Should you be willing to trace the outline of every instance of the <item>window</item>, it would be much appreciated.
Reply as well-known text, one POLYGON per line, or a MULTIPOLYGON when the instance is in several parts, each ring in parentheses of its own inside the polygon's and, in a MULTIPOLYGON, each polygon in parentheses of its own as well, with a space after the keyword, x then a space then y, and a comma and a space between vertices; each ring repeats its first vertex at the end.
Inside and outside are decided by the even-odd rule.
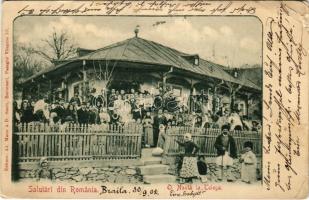
POLYGON ((238 73, 235 69, 234 73, 234 77, 237 78, 238 77, 238 73))
POLYGON ((199 64, 199 58, 197 56, 194 60, 194 65, 198 66, 199 64))
POLYGON ((80 94, 79 87, 79 85, 75 85, 74 88, 74 90, 73 95, 77 93, 80 94))
POLYGON ((76 92, 77 93, 81 96, 83 97, 87 96, 90 91, 89 90, 89 82, 85 82, 85 85, 84 85, 83 81, 79 81, 81 82, 77 82, 72 85, 73 89, 73 94, 72 94, 73 96, 76 92), (83 87, 85 86, 85 88, 83 87))
POLYGON ((173 94, 178 97, 180 97, 182 93, 182 88, 180 87, 172 86, 173 90, 172 88, 173 92, 173 94))
MULTIPOLYGON (((182 95, 182 87, 176 85, 170 84, 166 84, 166 88, 171 90, 173 91, 173 95, 179 97, 182 95)), ((163 87, 163 83, 161 82, 159 82, 158 85, 159 87, 163 87)))

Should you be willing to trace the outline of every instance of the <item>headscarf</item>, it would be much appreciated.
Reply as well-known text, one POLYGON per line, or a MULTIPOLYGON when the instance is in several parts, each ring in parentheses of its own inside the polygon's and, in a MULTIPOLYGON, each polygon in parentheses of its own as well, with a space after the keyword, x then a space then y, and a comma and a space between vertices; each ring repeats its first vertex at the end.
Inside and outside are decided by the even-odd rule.
POLYGON ((47 163, 47 158, 46 157, 42 157, 39 162, 40 167, 43 163, 47 163))
POLYGON ((190 142, 192 139, 192 135, 190 133, 186 133, 184 136, 186 139, 187 137, 190 142))

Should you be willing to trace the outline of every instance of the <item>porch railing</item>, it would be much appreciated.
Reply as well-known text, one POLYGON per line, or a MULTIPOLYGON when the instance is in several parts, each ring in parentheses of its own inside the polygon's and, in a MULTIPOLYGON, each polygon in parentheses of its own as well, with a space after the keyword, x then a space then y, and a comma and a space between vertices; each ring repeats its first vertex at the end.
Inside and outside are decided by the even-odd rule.
POLYGON ((16 154, 19 162, 28 162, 37 161, 42 157, 48 157, 49 160, 56 160, 60 161, 65 160, 88 160, 107 159, 111 160, 116 159, 136 159, 140 157, 141 153, 142 126, 138 124, 128 124, 124 126, 112 125, 80 125, 76 124, 58 125, 51 125, 40 123, 32 123, 28 124, 22 124, 17 127, 17 131, 15 133, 15 144, 17 148, 16 154))
MULTIPOLYGON (((48 157, 49 160, 61 161, 66 160, 96 160, 135 159, 140 158, 143 129, 142 125, 134 123, 122 126, 105 124, 99 125, 84 125, 74 124, 52 125, 41 123, 31 123, 27 124, 21 124, 16 127, 14 135, 14 152, 19 162, 30 162, 37 161, 42 157, 48 157)), ((183 140, 184 133, 188 132, 192 133, 193 140, 200 148, 199 154, 211 157, 216 156, 216 150, 214 144, 217 136, 222 133, 220 129, 203 128, 183 126, 184 127, 172 127, 166 131, 166 138, 164 148, 165 155, 172 156, 181 154, 184 150, 175 140, 183 140)), ((262 136, 260 132, 244 131, 235 131, 230 133, 234 137, 238 152, 242 150, 244 141, 251 141, 253 144, 253 150, 257 156, 261 156, 262 151, 261 144, 262 136)))

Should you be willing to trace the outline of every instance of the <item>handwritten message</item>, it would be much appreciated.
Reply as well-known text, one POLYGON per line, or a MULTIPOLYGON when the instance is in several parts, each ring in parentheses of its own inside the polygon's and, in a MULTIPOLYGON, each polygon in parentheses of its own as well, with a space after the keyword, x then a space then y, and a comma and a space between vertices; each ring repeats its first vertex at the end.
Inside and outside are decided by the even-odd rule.
POLYGON ((197 0, 199 1, 190 1, 186 2, 174 1, 111 1, 93 2, 81 3, 72 5, 66 4, 57 5, 51 4, 43 8, 38 8, 29 4, 25 6, 18 11, 18 15, 77 15, 81 14, 83 15, 87 14, 104 15, 112 15, 116 14, 119 15, 129 10, 133 10, 134 13, 137 14, 147 11, 156 12, 163 12, 170 15, 174 14, 178 14, 184 12, 199 13, 222 14, 239 14, 246 15, 255 14, 256 8, 252 6, 246 5, 248 3, 238 4, 231 2, 224 2, 220 3, 216 2, 209 2, 203 1, 197 0))
POLYGON ((301 119, 303 111, 302 104, 302 94, 304 87, 302 80, 305 75, 303 61, 307 54, 302 45, 302 36, 301 32, 302 28, 297 21, 293 20, 290 13, 290 9, 282 2, 276 16, 267 19, 266 34, 267 37, 265 43, 267 55, 264 61, 264 110, 263 114, 264 118, 264 129, 263 148, 266 162, 264 162, 264 173, 263 181, 267 189, 277 188, 284 192, 293 189, 293 181, 299 173, 296 163, 304 153, 300 151, 300 137, 297 131, 301 130, 301 119), (275 155, 276 159, 267 160, 268 155, 275 155))
MULTIPOLYGON (((276 190, 286 193, 296 188, 296 183, 304 170, 298 165, 307 154, 303 149, 304 143, 302 135, 306 126, 303 114, 307 112, 306 102, 307 84, 304 80, 307 76, 306 71, 308 56, 303 46, 303 25, 293 17, 294 11, 284 2, 277 4, 277 9, 272 8, 266 12, 256 3, 225 1, 227 2, 211 1, 133 1, 123 0, 121 1, 57 2, 44 2, 40 5, 28 2, 17 5, 16 16, 45 16, 102 15, 143 15, 147 13, 162 15, 244 15, 253 16, 270 15, 263 23, 263 98, 263 132, 262 139, 263 159, 262 163, 263 171, 262 180, 264 189, 271 191, 276 190)), ((83 193, 88 194, 94 194, 100 197, 107 195, 127 195, 132 194, 142 197, 156 198, 162 195, 157 188, 137 187, 133 185, 126 187, 109 185, 82 187, 78 186, 48 186, 33 184, 22 189, 30 193, 56 193, 78 195, 83 193)), ((10 111, 11 107, 11 58, 12 46, 9 41, 12 35, 11 29, 4 29, 3 34, 3 91, 3 100, 2 105, 4 109, 2 142, 3 140, 3 168, 6 173, 10 171, 9 143, 11 135, 10 131, 11 123, 10 111)), ((219 192, 229 189, 215 184, 201 184, 183 185, 177 184, 166 184, 164 190, 170 198, 184 197, 195 198, 204 196, 212 191, 219 192)), ((157 26, 166 22, 161 21, 152 25, 157 26)))

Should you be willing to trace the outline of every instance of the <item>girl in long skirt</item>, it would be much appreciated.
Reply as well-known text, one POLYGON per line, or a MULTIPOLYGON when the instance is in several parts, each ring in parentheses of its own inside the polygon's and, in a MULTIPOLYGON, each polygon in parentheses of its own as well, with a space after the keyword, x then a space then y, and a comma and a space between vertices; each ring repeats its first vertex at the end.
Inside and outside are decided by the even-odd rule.
POLYGON ((153 135, 153 120, 150 114, 150 112, 147 112, 145 118, 143 120, 144 131, 145 137, 144 136, 145 147, 152 147, 154 146, 153 135))
POLYGON ((241 156, 240 161, 242 163, 241 168, 241 177, 242 181, 250 184, 251 183, 256 181, 256 176, 257 160, 255 155, 252 151, 253 144, 249 141, 248 141, 244 143, 244 152, 241 156))
POLYGON ((199 150, 198 146, 192 141, 192 137, 190 133, 186 133, 184 136, 184 140, 183 144, 182 142, 176 140, 177 143, 185 149, 185 154, 184 154, 182 166, 180 172, 180 183, 188 182, 192 182, 193 177, 194 178, 197 178, 199 175, 197 164, 197 159, 196 155, 199 150))
POLYGON ((160 124, 159 127, 159 134, 157 143, 157 147, 159 147, 163 149, 164 149, 165 139, 166 138, 165 135, 165 126, 162 124, 160 124))

